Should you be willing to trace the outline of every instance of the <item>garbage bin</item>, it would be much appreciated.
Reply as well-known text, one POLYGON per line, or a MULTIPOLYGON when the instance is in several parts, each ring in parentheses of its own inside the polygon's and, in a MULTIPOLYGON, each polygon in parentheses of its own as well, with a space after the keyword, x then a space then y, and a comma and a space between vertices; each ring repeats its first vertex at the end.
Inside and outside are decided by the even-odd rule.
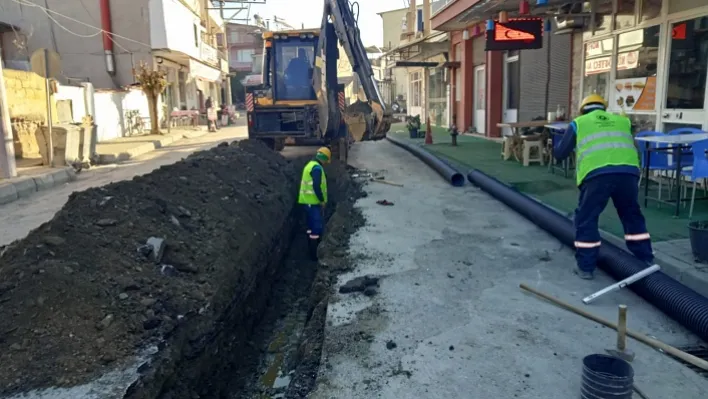
MULTIPOLYGON (((73 125, 54 125, 52 131, 52 136, 54 167, 60 167, 71 164, 79 160, 80 132, 80 127, 73 125)), ((49 145, 48 126, 42 126, 37 136, 37 140, 40 154, 44 165, 49 165, 49 145)))
POLYGON ((94 156, 96 152, 97 125, 92 123, 90 125, 85 123, 81 125, 80 132, 80 159, 82 163, 93 163, 94 156))

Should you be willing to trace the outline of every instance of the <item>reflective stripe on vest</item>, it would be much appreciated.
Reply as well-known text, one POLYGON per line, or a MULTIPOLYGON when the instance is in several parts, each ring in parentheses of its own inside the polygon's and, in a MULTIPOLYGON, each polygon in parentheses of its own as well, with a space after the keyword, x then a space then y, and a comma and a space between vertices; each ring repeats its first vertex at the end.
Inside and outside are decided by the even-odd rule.
POLYGON ((298 200, 298 204, 317 205, 321 203, 315 192, 313 185, 314 183, 311 174, 313 168, 317 167, 321 168, 321 183, 320 187, 325 201, 326 203, 328 199, 327 188, 327 179, 324 170, 319 163, 313 160, 311 161, 304 167, 301 179, 298 200))
POLYGON ((635 166, 639 168, 639 156, 631 132, 631 123, 628 118, 606 112, 602 110, 597 110, 575 119, 576 129, 577 175, 577 184, 580 185, 588 174, 595 170, 606 166, 617 165, 635 166))

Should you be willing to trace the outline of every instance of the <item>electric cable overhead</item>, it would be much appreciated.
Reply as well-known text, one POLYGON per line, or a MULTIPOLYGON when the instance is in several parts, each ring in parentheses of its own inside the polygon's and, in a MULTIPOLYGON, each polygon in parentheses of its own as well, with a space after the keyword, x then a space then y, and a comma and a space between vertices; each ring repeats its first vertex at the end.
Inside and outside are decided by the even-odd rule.
POLYGON ((45 7, 28 0, 9 0, 21 5, 32 8, 38 8, 44 13, 61 29, 77 37, 88 38, 94 37, 105 33, 108 38, 115 44, 124 51, 131 53, 131 51, 127 49, 116 41, 115 38, 119 38, 123 40, 141 45, 151 49, 149 44, 107 31, 103 29, 84 22, 55 11, 48 9, 45 7), (79 34, 65 27, 50 14, 57 16, 76 23, 96 30, 97 32, 89 35, 79 34))

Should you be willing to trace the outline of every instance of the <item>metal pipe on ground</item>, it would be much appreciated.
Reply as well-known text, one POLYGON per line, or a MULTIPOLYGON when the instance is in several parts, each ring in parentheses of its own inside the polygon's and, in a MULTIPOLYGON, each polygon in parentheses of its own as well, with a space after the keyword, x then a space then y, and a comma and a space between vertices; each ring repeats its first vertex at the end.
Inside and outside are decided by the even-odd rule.
POLYGON ((452 185, 456 187, 460 187, 464 185, 465 181, 464 175, 460 173, 439 158, 417 145, 407 143, 400 139, 391 136, 387 136, 387 139, 394 144, 406 150, 414 155, 433 169, 444 178, 452 185))
MULTIPOLYGON (((629 288, 704 340, 708 342, 708 299, 663 273, 658 271, 632 284, 629 288)), ((571 220, 541 203, 498 180, 478 170, 472 170, 467 176, 468 180, 488 193, 552 235, 567 246, 573 246, 575 231, 571 220)), ((646 268, 646 264, 627 252, 603 239, 599 257, 599 267, 617 280, 622 280, 646 268)))

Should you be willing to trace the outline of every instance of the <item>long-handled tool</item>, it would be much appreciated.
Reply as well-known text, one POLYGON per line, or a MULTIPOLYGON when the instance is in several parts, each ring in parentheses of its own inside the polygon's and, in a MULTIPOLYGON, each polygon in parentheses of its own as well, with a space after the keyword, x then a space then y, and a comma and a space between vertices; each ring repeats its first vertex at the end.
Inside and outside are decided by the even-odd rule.
POLYGON ((404 187, 404 185, 399 183, 396 183, 384 180, 378 179, 372 179, 369 181, 380 183, 394 186, 399 187, 404 187))
POLYGON ((625 287, 628 285, 633 283, 660 270, 660 266, 655 264, 614 284, 611 285, 586 297, 582 301, 586 304, 588 304, 596 299, 601 296, 613 291, 615 291, 625 287))
POLYGON ((627 318, 627 305, 619 305, 617 329, 617 339, 615 348, 607 349, 606 352, 611 355, 630 362, 634 359, 634 353, 626 347, 627 318))
MULTIPOLYGON (((704 370, 708 370, 708 361, 704 360, 680 350, 674 347, 640 333, 626 329, 626 335, 653 348, 661 350, 675 357, 704 370)), ((564 309, 570 311, 583 317, 610 328, 617 330, 618 326, 611 322, 590 313, 528 286, 525 284, 520 284, 521 289, 527 291, 547 300, 564 309)))

